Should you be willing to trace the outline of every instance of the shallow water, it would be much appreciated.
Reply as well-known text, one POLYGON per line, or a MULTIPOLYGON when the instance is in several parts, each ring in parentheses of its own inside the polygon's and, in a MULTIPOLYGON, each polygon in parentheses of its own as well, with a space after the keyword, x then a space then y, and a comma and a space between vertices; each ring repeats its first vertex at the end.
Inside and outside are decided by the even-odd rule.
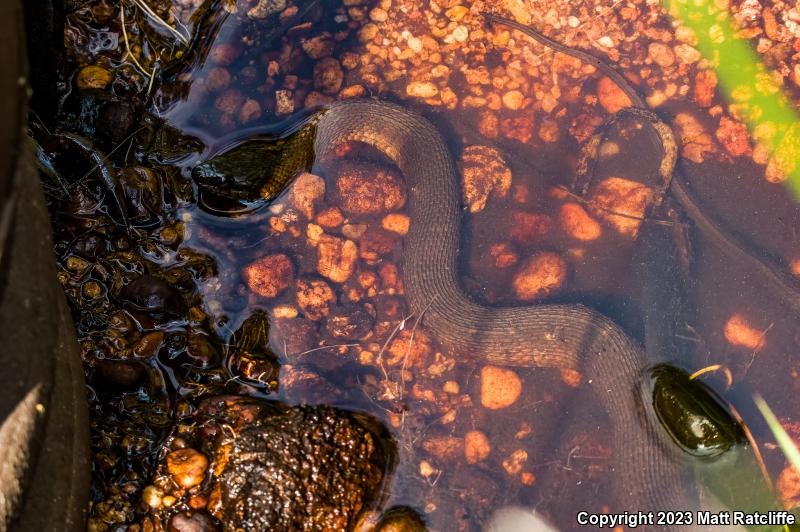
MULTIPOLYGON (((375 195, 406 194, 401 176, 367 146, 352 145, 339 149, 340 159, 317 160, 305 170, 325 180, 311 207, 297 200, 296 184, 270 200, 223 201, 190 180, 195 166, 255 138, 277 138, 310 113, 302 109, 346 97, 376 96, 400 103, 428 118, 443 136, 466 181, 511 175, 505 190, 499 180, 481 209, 468 196, 462 223, 461 270, 463 287, 477 301, 489 305, 581 303, 609 316, 653 353, 691 371, 717 363, 731 370, 732 385, 727 387, 722 370, 701 377, 737 410, 757 441, 773 478, 786 464, 750 397, 760 392, 790 429, 795 427, 798 325, 796 314, 761 273, 734 261, 677 209, 674 217, 655 209, 642 223, 635 211, 637 182, 652 183, 662 156, 643 123, 629 118, 612 125, 601 145, 588 196, 572 189, 582 143, 608 115, 598 103, 597 75, 571 59, 542 48, 517 33, 505 36, 482 25, 475 6, 459 19, 458 5, 321 3, 291 13, 254 21, 241 4, 234 14, 221 2, 199 9, 188 29, 204 32, 184 56, 169 63, 145 108, 184 136, 200 139, 203 149, 157 144, 132 151, 163 174, 167 207, 159 225, 178 228, 181 239, 168 245, 158 242, 159 228, 147 227, 151 247, 134 241, 133 248, 163 273, 185 267, 187 255, 199 255, 214 265, 194 278, 186 300, 202 317, 179 315, 162 325, 138 322, 139 329, 207 335, 221 356, 185 362, 182 346, 165 344, 148 364, 151 385, 136 391, 99 390, 95 402, 95 439, 98 450, 116 418, 147 428, 139 445, 108 469, 96 458, 98 505, 128 476, 135 494, 154 470, 161 448, 204 395, 224 391, 297 403, 326 403, 370 413, 389 427, 400 451, 383 506, 411 505, 437 530, 481 530, 495 510, 508 505, 535 509, 563 530, 576 529, 575 512, 637 511, 614 497, 613 444, 606 416, 576 372, 532 368, 498 369, 439 343, 403 300, 402 235, 387 228, 408 214, 402 200, 360 209, 361 198, 344 183, 374 182, 381 171, 391 174, 375 195), (233 361, 235 333, 257 309, 270 314, 270 348, 280 364, 280 375, 271 374, 272 366, 244 370, 233 361), (340 276, 323 270, 318 259, 324 234, 355 243, 358 255, 340 276), (343 335, 330 317, 356 309, 360 334, 343 335), (292 275, 276 274, 265 258, 288 256, 292 275), (437 85, 435 96, 414 97, 414 82, 437 85), (299 299, 297 282, 313 284, 312 304, 299 299), (527 296, 520 287, 528 265, 528 282, 543 289, 527 296), (258 285, 266 278, 286 281, 273 292, 258 285), (138 402, 150 404, 146 423, 137 422, 138 402), (511 399, 494 397, 499 389, 511 389, 511 399), (609 213, 634 208, 632 217, 609 213), (493 389, 488 383, 493 376, 503 382, 493 389), (459 43, 461 27, 471 36, 459 43)), ((726 104, 717 92, 714 113, 679 93, 657 109, 663 118, 692 115, 710 135, 703 163, 691 163, 685 134, 678 170, 708 216, 787 271, 800 256, 797 230, 800 212, 783 185, 765 182, 763 165, 729 154, 712 135, 726 104)), ((596 44, 603 20, 610 35, 628 34, 621 51, 608 52, 646 93, 672 83, 693 86, 697 64, 674 59, 656 75, 647 44, 664 40, 670 29, 658 7, 638 5, 650 18, 630 19, 607 7, 592 11, 582 4, 571 11, 596 44)), ((564 15, 542 14, 530 7, 535 26, 582 48, 584 43, 564 15)), ((78 329, 97 346, 97 326, 78 329)), ((761 476, 754 467, 741 484, 761 476)), ((141 509, 122 519, 136 522, 141 509)), ((86 357, 90 376, 96 362, 86 357)))

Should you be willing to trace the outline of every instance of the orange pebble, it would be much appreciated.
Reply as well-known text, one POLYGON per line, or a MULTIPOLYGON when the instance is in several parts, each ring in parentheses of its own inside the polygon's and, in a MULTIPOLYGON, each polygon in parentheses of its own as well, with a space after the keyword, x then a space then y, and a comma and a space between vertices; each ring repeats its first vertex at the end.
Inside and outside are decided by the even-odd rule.
POLYGON ((491 448, 488 438, 482 431, 470 431, 465 435, 464 442, 464 450, 467 463, 474 464, 483 460, 489 455, 491 448))
POLYGON ((503 409, 515 403, 521 395, 522 387, 522 381, 514 371, 509 369, 493 366, 484 366, 481 371, 481 405, 490 410, 503 409))
POLYGON ((725 338, 730 344, 743 347, 755 351, 759 351, 765 346, 764 332, 758 330, 751 326, 747 319, 742 314, 733 314, 727 321, 724 326, 724 334, 725 338))

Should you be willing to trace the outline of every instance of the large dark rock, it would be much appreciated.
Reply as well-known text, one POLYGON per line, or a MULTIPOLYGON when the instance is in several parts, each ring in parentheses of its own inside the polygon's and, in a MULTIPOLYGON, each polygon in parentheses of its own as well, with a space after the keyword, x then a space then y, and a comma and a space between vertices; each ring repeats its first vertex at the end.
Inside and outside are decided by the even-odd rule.
POLYGON ((364 415, 325 406, 287 407, 281 403, 260 401, 245 406, 239 398, 225 397, 205 402, 201 409, 219 421, 232 422, 233 430, 211 431, 209 444, 215 448, 218 464, 224 464, 213 489, 219 496, 219 502, 212 510, 227 530, 342 530, 351 528, 364 510, 372 509, 380 503, 384 482, 394 463, 394 446, 385 429, 375 420, 364 415))

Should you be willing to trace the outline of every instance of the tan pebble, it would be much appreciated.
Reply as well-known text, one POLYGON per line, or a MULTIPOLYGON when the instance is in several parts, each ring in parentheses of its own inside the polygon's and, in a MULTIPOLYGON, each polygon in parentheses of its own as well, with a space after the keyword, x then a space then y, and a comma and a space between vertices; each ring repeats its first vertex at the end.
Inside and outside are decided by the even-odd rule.
POLYGON ((408 96, 420 98, 431 98, 437 95, 439 92, 438 88, 432 82, 414 81, 407 85, 406 89, 406 93, 408 96))
POLYGON ((795 258, 790 261, 790 269, 791 273, 795 276, 800 277, 800 258, 795 258))
POLYGON ((392 251, 396 242, 397 234, 375 227, 369 227, 358 242, 359 252, 359 256, 369 262, 374 262, 379 260, 383 256, 392 251))
POLYGON ((483 432, 475 430, 477 431, 471 431, 466 434, 464 440, 464 452, 467 463, 474 464, 482 461, 487 458, 491 451, 491 447, 487 437, 483 432))
POLYGON ((203 482, 209 462, 205 455, 191 448, 187 448, 174 451, 168 454, 166 458, 167 470, 175 482, 183 488, 190 488, 198 485, 203 482))
POLYGON ((291 305, 279 305, 273 308, 272 313, 273 317, 280 319, 281 318, 289 319, 294 318, 298 316, 298 309, 291 305))
POLYGON ((614 48, 615 44, 612 38, 608 36, 602 36, 596 41, 599 45, 609 49, 614 48))
POLYGON ((76 85, 80 90, 91 89, 104 89, 111 83, 113 76, 110 71, 102 67, 93 65, 89 65, 81 69, 76 76, 76 85))
POLYGON ((424 478, 428 478, 437 473, 438 473, 438 469, 437 469, 426 460, 421 460, 419 466, 420 475, 424 478))
POLYGON ((445 382, 442 389, 446 393, 453 395, 458 394, 460 390, 459 384, 455 381, 450 380, 445 382))
POLYGON ((648 57, 657 64, 662 67, 668 67, 674 64, 675 60, 675 56, 671 48, 666 44, 659 42, 651 42, 648 48, 648 57))
POLYGON ((338 207, 329 207, 319 213, 316 217, 315 221, 321 226, 329 228, 334 228, 339 226, 343 223, 344 219, 343 215, 338 207))
POLYGON ((328 33, 309 38, 302 43, 302 49, 311 59, 320 59, 331 55, 334 49, 335 43, 328 33))
POLYGON ((361 42, 364 43, 371 41, 378 35, 379 29, 377 25, 373 23, 366 24, 359 30, 358 37, 361 42))
POLYGON ((489 254, 493 259, 495 267, 499 269, 507 268, 516 264, 519 258, 519 254, 511 243, 503 242, 501 243, 494 244, 490 247, 489 254))
POLYGON ((505 459, 502 461, 502 465, 506 472, 511 476, 515 476, 521 472, 528 458, 528 453, 522 449, 518 449, 505 459))
POLYGON ((351 98, 355 98, 363 96, 366 92, 362 85, 353 85, 346 87, 340 91, 339 96, 344 99, 351 98))
POLYGON ((718 79, 716 73, 712 70, 702 70, 696 74, 693 92, 693 100, 701 107, 710 107, 714 99, 716 87, 718 83, 718 79))
POLYGON ((462 43, 468 39, 469 34, 469 30, 464 26, 460 25, 453 30, 452 37, 454 41, 462 43))
POLYGON ((412 52, 417 53, 421 52, 423 49, 423 41, 419 38, 412 36, 407 41, 409 48, 412 52))
POLYGON ((410 219, 406 214, 392 213, 387 215, 382 219, 381 224, 384 229, 402 235, 407 234, 410 226, 410 219))
POLYGON ((346 240, 330 235, 324 235, 319 239, 318 250, 318 255, 317 270, 320 275, 338 283, 343 283, 350 277, 354 270, 358 255, 358 249, 355 243, 350 240, 346 240))
POLYGON ((293 266, 289 257, 284 254, 274 254, 259 259, 246 266, 244 270, 244 276, 248 286, 251 291, 263 297, 269 298, 273 298, 290 285, 293 275, 293 266))
POLYGON ((369 14, 370 19, 375 22, 385 22, 388 18, 388 13, 383 8, 377 7, 371 10, 369 14))
POLYGON ((406 201, 405 184, 398 172, 372 164, 342 164, 339 168, 339 173, 336 179, 337 192, 340 199, 342 210, 351 215, 376 214, 402 208, 406 201))
POLYGON ((308 219, 313 219, 315 205, 321 201, 325 193, 325 180, 321 177, 307 172, 303 172, 295 178, 292 184, 291 193, 291 205, 308 219))
POLYGON ((516 298, 522 301, 530 301, 547 297, 562 287, 567 275, 567 263, 558 253, 542 251, 535 254, 524 261, 517 270, 512 281, 513 290, 516 298))
POLYGON ((285 115, 294 112, 294 101, 292 97, 292 91, 288 90, 275 90, 276 106, 276 115, 285 115))
POLYGON ((743 315, 739 314, 733 314, 726 322, 724 326, 724 337, 731 345, 740 346, 753 351, 760 351, 766 344, 764 332, 755 329, 743 315))
POLYGON ((778 477, 776 484, 777 491, 783 504, 784 508, 796 508, 800 503, 800 472, 790 464, 782 470, 778 477))
POLYGON ((316 246, 319 242, 320 237, 324 234, 324 230, 320 225, 310 223, 306 227, 306 236, 308 243, 312 246, 316 246))
POLYGON ((561 379, 568 387, 576 388, 580 386, 582 381, 582 374, 575 370, 567 368, 561 368, 560 371, 561 379))
POLYGON ((519 399, 522 389, 522 382, 518 375, 513 370, 494 366, 484 366, 481 371, 481 403, 483 407, 492 410, 507 408, 513 404, 519 399))
POLYGON ((464 148, 460 163, 463 179, 463 191, 465 200, 469 207, 470 212, 475 213, 484 209, 490 195, 496 198, 501 198, 506 196, 511 185, 512 179, 511 171, 500 154, 496 149, 486 146, 475 145, 464 148))
POLYGON ((445 436, 432 436, 423 441, 422 448, 436 459, 446 461, 451 460, 463 454, 464 450, 464 439, 455 437, 445 436))
POLYGON ((524 100, 524 96, 520 91, 516 90, 512 90, 505 93, 502 97, 503 105, 508 109, 513 110, 517 110, 521 108, 523 104, 524 100))
POLYGON ((558 122, 550 118, 547 117, 543 119, 539 129, 539 137, 543 142, 552 143, 559 141, 560 132, 558 122))
POLYGON ((258 120, 261 116, 262 112, 260 103, 253 99, 246 99, 239 111, 239 119, 240 123, 245 124, 258 120))
POLYGON ((674 119, 674 123, 677 128, 679 143, 681 146, 681 155, 687 159, 698 164, 703 162, 707 154, 713 154, 716 150, 713 140, 700 122, 690 113, 683 112, 677 114, 674 119))
POLYGON ((521 0, 504 0, 502 2, 511 13, 514 20, 519 23, 525 25, 530 25, 532 21, 531 15, 526 4, 521 0))
POLYGON ((576 203, 568 203, 561 206, 559 216, 563 229, 573 238, 583 241, 590 241, 595 240, 600 237, 602 233, 602 226, 590 216, 582 206, 576 203))
POLYGON ((727 152, 734 157, 745 156, 751 154, 750 138, 746 127, 743 123, 728 117, 724 116, 720 119, 719 127, 715 133, 716 138, 727 152))
POLYGON ((469 11, 467 7, 461 5, 457 5, 452 7, 445 12, 445 16, 452 21, 458 22, 462 20, 469 11))
POLYGON ((618 85, 609 78, 604 76, 598 81, 597 90, 599 103, 608 113, 613 114, 624 108, 630 107, 632 103, 630 99, 618 85))
POLYGON ((410 330, 406 329, 400 332, 390 343, 387 350, 389 355, 386 362, 390 366, 396 366, 424 368, 433 354, 433 346, 432 339, 423 331, 419 327, 415 330, 410 330))
POLYGON ((314 87, 326 94, 332 95, 337 93, 341 87, 344 79, 343 71, 339 62, 336 58, 330 57, 326 57, 316 63, 313 71, 314 83, 314 87))
POLYGON ((366 231, 368 226, 365 224, 345 224, 342 228, 342 234, 347 238, 353 240, 358 240, 364 235, 366 231))
POLYGON ((177 498, 171 495, 168 495, 162 498, 162 504, 166 507, 168 508, 172 506, 177 502, 177 498))
POLYGON ((330 314, 332 308, 336 302, 336 296, 329 284, 323 280, 319 279, 298 279, 296 282, 296 300, 306 318, 314 321, 318 321, 330 314))
POLYGON ((601 181, 591 192, 591 202, 599 208, 592 209, 594 215, 603 219, 610 223, 618 233, 631 238, 635 238, 641 225, 641 221, 652 198, 652 192, 650 188, 638 182, 616 177, 610 177, 601 181))
POLYGON ((155 486, 149 485, 143 489, 142 494, 142 502, 147 505, 151 508, 156 509, 160 507, 162 503, 163 492, 155 486))
POLYGON ((702 57, 701 53, 695 48, 687 44, 678 44, 674 49, 675 53, 684 63, 688 64, 692 64, 700 60, 702 57))

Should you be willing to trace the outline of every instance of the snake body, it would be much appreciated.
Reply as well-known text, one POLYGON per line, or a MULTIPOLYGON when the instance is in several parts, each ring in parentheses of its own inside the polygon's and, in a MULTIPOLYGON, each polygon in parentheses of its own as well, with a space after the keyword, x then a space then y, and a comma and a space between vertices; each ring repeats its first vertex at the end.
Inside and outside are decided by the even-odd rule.
POLYGON ((615 484, 628 509, 687 508, 681 469, 675 460, 675 449, 655 424, 650 401, 642 399, 649 393, 643 374, 649 363, 641 346, 604 315, 579 304, 560 305, 546 304, 508 308, 487 307, 476 303, 465 294, 459 283, 457 263, 462 209, 460 190, 454 165, 442 137, 427 120, 400 107, 384 102, 365 100, 335 103, 317 116, 314 146, 317 156, 324 157, 344 142, 358 141, 377 149, 394 162, 405 177, 409 191, 408 206, 412 223, 404 242, 403 265, 406 295, 413 312, 440 341, 457 353, 470 355, 478 360, 503 366, 568 368, 582 373, 609 415, 615 454, 615 484))

